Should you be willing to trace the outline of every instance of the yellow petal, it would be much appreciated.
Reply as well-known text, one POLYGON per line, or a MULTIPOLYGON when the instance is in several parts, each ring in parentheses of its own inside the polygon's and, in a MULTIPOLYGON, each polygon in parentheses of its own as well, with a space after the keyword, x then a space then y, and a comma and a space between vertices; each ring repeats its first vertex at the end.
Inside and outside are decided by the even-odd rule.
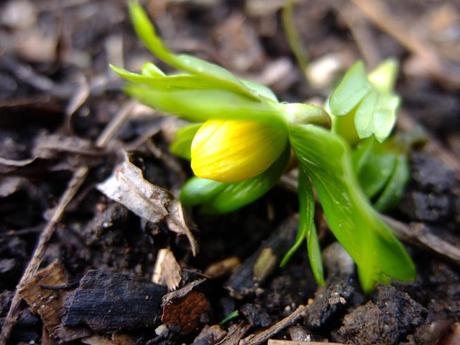
POLYGON ((191 167, 196 176, 222 182, 235 182, 247 179, 258 175, 267 169, 281 154, 287 142, 287 135, 285 131, 266 124, 250 121, 220 120, 208 120, 198 130, 192 142, 191 153, 191 167))

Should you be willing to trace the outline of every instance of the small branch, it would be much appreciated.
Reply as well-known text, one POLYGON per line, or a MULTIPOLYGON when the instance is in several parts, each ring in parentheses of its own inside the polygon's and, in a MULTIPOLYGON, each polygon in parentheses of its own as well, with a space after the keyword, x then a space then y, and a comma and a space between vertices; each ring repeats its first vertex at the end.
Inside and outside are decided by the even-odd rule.
POLYGON ((400 239, 433 252, 449 260, 458 265, 460 265, 460 248, 444 240, 440 237, 433 234, 425 224, 421 223, 415 223, 408 225, 392 218, 387 216, 381 215, 382 219, 387 223, 397 236, 400 239))
POLYGON ((285 328, 289 326, 305 315, 308 307, 304 305, 301 305, 291 314, 285 318, 276 323, 267 329, 257 334, 248 336, 240 341, 239 345, 257 345, 266 342, 269 338, 273 336, 285 328))
MULTIPOLYGON (((15 294, 12 300, 10 308, 4 321, 0 337, 0 345, 5 345, 18 316, 21 299, 18 292, 24 284, 27 281, 37 272, 46 252, 49 243, 56 229, 57 223, 61 220, 65 210, 69 204, 73 199, 83 184, 88 174, 89 170, 88 166, 82 166, 73 175, 73 176, 53 213, 51 218, 41 233, 37 245, 29 262, 16 288, 15 294)), ((133 108, 132 102, 127 102, 114 117, 101 134, 96 142, 97 147, 105 147, 118 131, 123 124, 129 117, 133 108)))

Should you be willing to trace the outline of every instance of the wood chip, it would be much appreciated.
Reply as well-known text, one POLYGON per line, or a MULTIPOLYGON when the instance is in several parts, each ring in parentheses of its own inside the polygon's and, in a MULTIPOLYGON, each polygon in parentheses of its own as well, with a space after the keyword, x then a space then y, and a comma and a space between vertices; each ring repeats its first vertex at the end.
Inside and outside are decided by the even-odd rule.
POLYGON ((128 330, 154 326, 160 313, 161 299, 166 291, 165 287, 124 274, 103 272, 91 270, 80 280, 80 285, 66 301, 67 314, 63 320, 63 324, 68 327, 76 327, 87 326, 92 330, 96 332, 118 330, 128 330))
POLYGON ((162 306, 163 309, 161 319, 163 323, 167 325, 169 329, 184 334, 188 334, 199 329, 202 323, 205 323, 209 316, 211 308, 210 304, 204 293, 198 290, 197 287, 203 283, 206 279, 201 279, 186 285, 180 289, 169 293, 164 296, 162 306))
POLYGON ((67 285, 67 278, 63 268, 57 261, 55 261, 47 267, 37 272, 35 275, 25 282, 19 291, 19 296, 27 302, 32 312, 40 316, 47 331, 50 336, 54 338, 54 333, 60 322, 60 313, 62 313, 63 304, 63 300, 65 292, 63 290, 46 288, 47 287, 67 285))
POLYGON ((213 263, 207 267, 204 273, 206 277, 213 278, 220 278, 232 273, 241 263, 240 259, 236 256, 232 256, 224 259, 220 261, 213 263))
POLYGON ((166 285, 170 291, 174 290, 178 287, 181 280, 181 275, 182 271, 180 266, 171 250, 168 247, 163 249, 159 250, 156 261, 153 274, 152 281, 157 284, 166 285))

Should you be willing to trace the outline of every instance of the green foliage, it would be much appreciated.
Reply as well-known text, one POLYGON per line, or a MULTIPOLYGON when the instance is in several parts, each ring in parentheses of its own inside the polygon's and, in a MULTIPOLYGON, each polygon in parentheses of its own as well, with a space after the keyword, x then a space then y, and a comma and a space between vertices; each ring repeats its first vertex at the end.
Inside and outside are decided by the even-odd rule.
POLYGON ((321 257, 320 247, 317 234, 314 216, 315 216, 315 202, 311 184, 303 168, 300 168, 299 173, 298 187, 299 209, 299 229, 298 229, 295 242, 283 258, 280 264, 283 268, 302 244, 306 242, 310 265, 315 279, 320 285, 324 285, 324 275, 321 257))
POLYGON ((292 125, 290 129, 290 138, 292 146, 296 153, 300 166, 312 181, 325 214, 326 220, 333 233, 357 264, 362 287, 366 291, 370 291, 377 282, 388 282, 392 279, 404 281, 412 280, 415 275, 415 268, 410 258, 400 243, 372 208, 359 187, 354 174, 349 149, 346 143, 339 137, 321 128, 310 125, 292 125))
POLYGON ((406 155, 407 147, 398 140, 391 139, 383 143, 376 142, 373 138, 369 138, 361 143, 353 152, 353 165, 355 173, 358 178, 361 187, 366 196, 373 201, 374 207, 380 211, 386 211, 396 206, 402 195, 410 175, 409 170, 409 166, 406 155))
POLYGON ((333 92, 329 101, 329 107, 331 112, 334 117, 334 131, 342 136, 352 145, 356 144, 359 140, 374 136, 379 142, 383 142, 390 134, 394 126, 396 119, 396 115, 400 102, 400 98, 392 92, 397 72, 397 64, 392 60, 387 60, 368 75, 366 75, 364 64, 360 62, 355 63, 347 72, 337 87, 333 92))

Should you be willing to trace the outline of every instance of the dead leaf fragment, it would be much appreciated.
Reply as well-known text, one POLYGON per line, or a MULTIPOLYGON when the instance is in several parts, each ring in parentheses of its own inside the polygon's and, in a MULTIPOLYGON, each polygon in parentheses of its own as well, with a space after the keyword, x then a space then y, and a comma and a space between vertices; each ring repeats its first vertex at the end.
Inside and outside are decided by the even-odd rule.
POLYGON ((186 235, 191 245, 193 254, 197 254, 197 244, 189 228, 186 223, 183 209, 181 204, 166 190, 147 181, 143 176, 142 170, 129 161, 128 154, 125 154, 124 161, 115 168, 113 174, 105 181, 97 186, 98 190, 111 199, 120 203, 140 217, 155 224, 165 220, 170 230, 180 234, 186 235))
POLYGON ((173 253, 169 248, 164 248, 159 250, 156 261, 153 274, 152 281, 158 284, 167 286, 169 290, 174 290, 178 287, 181 280, 181 274, 182 270, 173 253))

